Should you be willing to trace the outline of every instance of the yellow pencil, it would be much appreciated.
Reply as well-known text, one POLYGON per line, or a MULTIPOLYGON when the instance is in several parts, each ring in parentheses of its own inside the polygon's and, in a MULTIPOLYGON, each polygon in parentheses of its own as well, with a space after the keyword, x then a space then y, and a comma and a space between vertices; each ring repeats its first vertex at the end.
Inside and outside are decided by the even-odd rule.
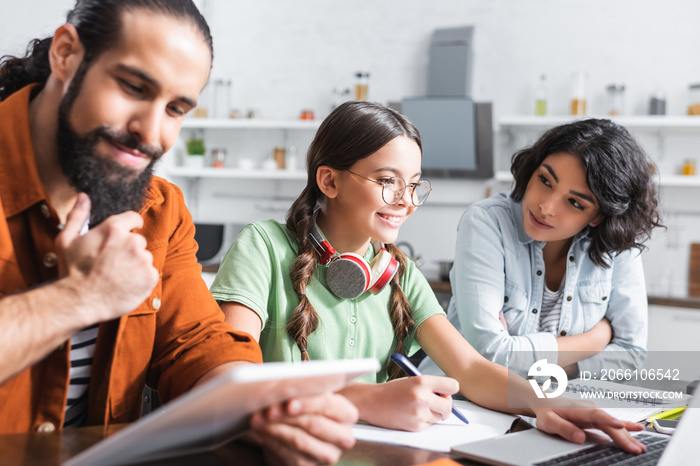
POLYGON ((655 419, 667 419, 675 415, 679 415, 681 413, 686 409, 687 405, 684 405, 679 407, 668 410, 649 417, 647 418, 647 422, 650 422, 655 419))

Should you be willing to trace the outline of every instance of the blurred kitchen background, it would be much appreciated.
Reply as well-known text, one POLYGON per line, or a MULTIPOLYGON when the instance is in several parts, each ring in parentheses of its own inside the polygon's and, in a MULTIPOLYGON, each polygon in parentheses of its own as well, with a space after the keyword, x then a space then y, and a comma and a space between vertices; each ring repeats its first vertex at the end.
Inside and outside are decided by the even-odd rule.
MULTIPOLYGON (((227 224, 222 241, 229 242, 240 224, 270 216, 280 220, 305 183, 304 154, 320 121, 339 103, 356 97, 398 106, 407 99, 428 96, 431 46, 438 29, 472 27, 458 42, 466 69, 463 100, 492 104, 488 128, 469 129, 494 139, 487 179, 464 178, 470 170, 449 170, 432 177, 433 191, 429 200, 403 227, 399 239, 432 281, 439 281, 439 261, 452 261, 458 220, 469 203, 510 188, 509 161, 513 151, 533 141, 546 128, 571 119, 573 99, 585 100, 587 116, 605 117, 611 114, 638 138, 658 165, 663 220, 669 229, 656 231, 644 256, 649 295, 659 298, 674 298, 674 306, 698 306, 689 296, 690 282, 700 282, 700 249, 691 265, 691 244, 700 242, 700 180, 694 166, 700 155, 700 116, 690 117, 700 103, 700 26, 700 2, 688 0, 591 0, 585 1, 519 0, 349 0, 341 3, 324 0, 200 0, 196 2, 208 20, 214 37, 215 58, 211 79, 194 114, 186 121, 179 142, 161 164, 157 172, 181 186, 197 223, 227 224), (187 155, 201 145, 192 139, 204 142, 205 156, 187 155)), ((4 2, 0 23, 0 53, 21 53, 30 38, 51 35, 73 0, 26 0, 22 2, 4 2)), ((670 325, 671 311, 676 322, 693 322, 700 328, 697 312, 682 313, 682 307, 666 308, 663 319, 652 319, 652 325, 670 325)), ((465 152, 478 150, 463 141, 465 152)), ((216 250, 206 256, 216 261, 216 250)))

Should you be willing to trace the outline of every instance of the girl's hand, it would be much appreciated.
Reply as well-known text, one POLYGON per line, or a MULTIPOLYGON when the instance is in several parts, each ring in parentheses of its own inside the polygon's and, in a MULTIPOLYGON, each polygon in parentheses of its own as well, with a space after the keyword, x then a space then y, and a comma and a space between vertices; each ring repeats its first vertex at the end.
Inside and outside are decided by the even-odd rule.
POLYGON ((397 379, 381 384, 352 384, 340 392, 349 399, 358 407, 360 420, 382 427, 399 430, 414 431, 422 430, 438 421, 446 419, 451 413, 452 402, 451 395, 459 391, 459 383, 452 378, 426 375, 397 379))
POLYGON ((572 442, 580 444, 584 442, 586 436, 582 429, 591 428, 598 429, 608 434, 618 447, 632 454, 638 454, 646 451, 646 447, 640 442, 630 435, 629 431, 639 431, 644 428, 640 425, 635 423, 619 420, 596 408, 588 407, 583 403, 570 402, 567 407, 547 408, 534 408, 537 419, 536 426, 546 432, 559 435, 572 442))

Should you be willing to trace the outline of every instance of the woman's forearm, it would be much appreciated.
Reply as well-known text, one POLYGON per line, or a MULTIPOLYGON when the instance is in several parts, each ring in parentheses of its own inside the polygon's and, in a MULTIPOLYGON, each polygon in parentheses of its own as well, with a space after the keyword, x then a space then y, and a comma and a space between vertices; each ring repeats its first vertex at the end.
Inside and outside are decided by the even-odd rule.
POLYGON ((558 363, 562 367, 571 365, 595 355, 604 349, 608 345, 612 338, 612 331, 611 326, 608 320, 604 318, 590 330, 582 334, 557 338, 559 354, 558 363))

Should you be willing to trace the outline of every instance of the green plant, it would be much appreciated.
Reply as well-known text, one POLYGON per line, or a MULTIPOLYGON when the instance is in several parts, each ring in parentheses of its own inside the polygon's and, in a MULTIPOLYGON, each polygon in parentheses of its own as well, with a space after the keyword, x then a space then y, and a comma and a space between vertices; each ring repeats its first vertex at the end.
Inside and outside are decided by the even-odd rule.
POLYGON ((191 138, 186 143, 187 154, 191 156, 200 156, 205 154, 206 150, 204 140, 196 138, 191 138))

